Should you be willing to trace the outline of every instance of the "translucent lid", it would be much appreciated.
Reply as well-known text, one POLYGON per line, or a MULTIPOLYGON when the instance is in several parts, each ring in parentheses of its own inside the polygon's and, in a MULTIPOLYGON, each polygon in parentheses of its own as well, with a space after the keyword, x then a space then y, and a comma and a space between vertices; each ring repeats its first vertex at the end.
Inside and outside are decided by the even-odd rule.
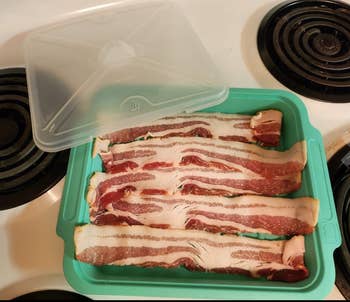
POLYGON ((186 111, 193 111, 219 103, 226 99, 228 92, 208 54, 181 11, 171 1, 128 1, 101 8, 95 8, 87 13, 81 13, 64 21, 30 33, 25 42, 25 51, 30 104, 34 139, 38 147, 49 152, 59 151, 88 142, 94 137, 116 130, 141 124, 164 116, 186 111))

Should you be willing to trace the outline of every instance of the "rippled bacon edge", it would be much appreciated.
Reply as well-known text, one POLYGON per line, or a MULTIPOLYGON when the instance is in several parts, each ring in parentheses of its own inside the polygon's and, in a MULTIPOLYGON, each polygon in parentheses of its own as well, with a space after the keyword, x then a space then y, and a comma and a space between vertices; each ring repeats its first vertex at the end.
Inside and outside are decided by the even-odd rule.
POLYGON ((222 232, 231 234, 244 233, 263 233, 283 236, 312 234, 317 223, 319 212, 319 201, 312 198, 304 197, 291 199, 287 198, 270 197, 247 195, 231 198, 216 196, 180 195, 182 194, 168 195, 140 196, 132 194, 120 200, 116 200, 104 205, 94 204, 90 209, 90 222, 97 225, 143 225, 160 228, 181 229, 195 229, 218 233, 222 232))
POLYGON ((255 239, 231 235, 211 234, 203 231, 189 230, 167 230, 138 226, 105 226, 83 225, 75 228, 74 240, 75 244, 75 255, 77 260, 94 265, 134 265, 144 267, 159 267, 170 268, 183 266, 190 270, 207 271, 222 273, 236 273, 254 277, 265 277, 269 280, 292 282, 300 281, 308 277, 308 271, 304 263, 304 257, 305 249, 303 236, 295 236, 288 240, 271 241, 255 239))
POLYGON ((160 119, 151 124, 119 130, 100 137, 96 138, 93 150, 93 157, 99 153, 108 151, 108 145, 116 143, 125 143, 150 136, 153 137, 192 137, 197 136, 211 138, 217 138, 226 141, 237 141, 251 143, 257 143, 263 146, 278 146, 280 141, 282 118, 282 113, 277 110, 265 110, 259 112, 253 116, 234 114, 212 113, 198 113, 177 115, 160 119), (220 134, 223 128, 232 129, 232 133, 220 134), (233 133, 234 129, 240 131, 233 133), (176 122, 177 118, 181 122, 176 122), (214 127, 216 121, 218 124, 214 127))

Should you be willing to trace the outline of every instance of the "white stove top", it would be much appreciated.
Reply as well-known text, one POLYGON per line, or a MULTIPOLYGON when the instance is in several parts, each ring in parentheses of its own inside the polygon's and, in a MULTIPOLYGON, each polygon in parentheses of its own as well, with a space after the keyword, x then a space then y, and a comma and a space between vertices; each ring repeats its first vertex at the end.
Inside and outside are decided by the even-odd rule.
MULTIPOLYGON (((9 299, 28 292, 41 289, 65 289, 72 290, 64 279, 62 266, 63 252, 63 242, 56 234, 56 223, 64 179, 52 189, 32 202, 16 208, 0 212, 0 264, 2 275, 0 279, 0 299, 9 299)), ((232 87, 253 88, 287 89, 274 78, 263 65, 256 47, 256 33, 261 20, 270 9, 282 1, 258 0, 200 0, 175 0, 182 8, 219 68, 230 82, 232 87)), ((27 32, 37 27, 90 7, 115 2, 106 0, 55 0, 45 1, 35 0, 17 1, 3 0, 1 4, 0 17, 3 25, 0 31, 0 68, 8 67, 23 66, 22 42, 27 32)), ((322 133, 326 147, 338 141, 345 131, 350 130, 350 104, 336 104, 320 102, 299 96, 306 105, 311 122, 322 133)), ((326 299, 343 299, 336 286, 326 299)), ((97 299, 122 299, 126 297, 92 296, 97 299)))

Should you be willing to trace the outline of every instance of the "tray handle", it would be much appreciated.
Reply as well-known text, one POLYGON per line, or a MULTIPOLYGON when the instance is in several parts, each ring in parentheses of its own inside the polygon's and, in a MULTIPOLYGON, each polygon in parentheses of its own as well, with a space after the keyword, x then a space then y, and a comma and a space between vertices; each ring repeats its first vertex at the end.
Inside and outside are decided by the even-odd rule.
POLYGON ((71 149, 70 157, 64 187, 56 229, 57 234, 64 239, 68 239, 74 229, 76 221, 82 221, 85 217, 76 217, 81 213, 87 212, 78 207, 87 207, 87 203, 77 202, 85 198, 85 190, 86 186, 83 182, 85 178, 78 178, 73 176, 76 175, 76 171, 81 171, 82 175, 86 175, 89 168, 92 163, 91 148, 92 144, 90 143, 71 149))
POLYGON ((328 246, 329 252, 333 253, 336 248, 341 245, 341 238, 337 215, 334 205, 334 199, 328 171, 326 155, 323 143, 318 143, 323 141, 322 137, 319 131, 310 125, 309 137, 313 137, 309 141, 308 147, 313 150, 308 154, 318 154, 317 158, 322 159, 318 162, 312 158, 309 159, 313 167, 314 175, 313 179, 317 179, 316 190, 317 188, 317 195, 323 197, 320 201, 320 214, 318 222, 319 231, 323 244, 328 246))

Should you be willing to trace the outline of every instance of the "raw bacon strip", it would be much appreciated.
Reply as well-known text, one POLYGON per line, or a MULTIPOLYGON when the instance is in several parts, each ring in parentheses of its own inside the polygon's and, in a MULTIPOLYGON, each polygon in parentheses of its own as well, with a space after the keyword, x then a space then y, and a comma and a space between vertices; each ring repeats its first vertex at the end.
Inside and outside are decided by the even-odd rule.
POLYGON ((130 225, 136 224, 162 228, 183 229, 198 229, 212 232, 237 233, 264 233, 278 235, 296 235, 312 233, 317 223, 319 208, 319 201, 308 197, 294 199, 248 195, 230 198, 215 196, 208 197, 204 196, 175 194, 171 196, 167 195, 143 196, 132 194, 120 200, 114 200, 105 207, 106 211, 99 211, 99 204, 91 208, 90 215, 91 222, 99 225, 112 224, 120 224, 124 222, 130 225), (111 214, 115 217, 113 222, 111 214))
POLYGON ((90 205, 97 204, 104 205, 123 198, 132 192, 133 194, 146 195, 170 195, 180 192, 183 194, 231 196, 245 194, 264 195, 271 196, 289 193, 298 190, 301 184, 301 173, 293 174, 278 178, 251 177, 251 176, 241 172, 223 171, 209 171, 204 168, 190 168, 184 169, 169 168, 154 171, 140 172, 133 173, 125 172, 117 174, 109 174, 100 172, 96 172, 91 178, 87 198, 90 205))
MULTIPOLYGON (((265 146, 277 146, 279 143, 279 135, 281 126, 282 112, 275 110, 260 111, 256 116, 234 114, 212 113, 197 113, 177 115, 160 119, 148 124, 140 125, 140 126, 121 130, 102 136, 101 139, 106 140, 110 143, 124 143, 149 137, 192 137, 197 136, 209 138, 216 138, 228 141, 237 141, 254 143, 258 143, 265 146)), ((99 139, 95 149, 105 146, 99 139)), ((98 153, 97 149, 94 153, 98 153)))
POLYGON ((293 282, 305 279, 309 275, 304 263, 304 257, 305 249, 303 236, 296 236, 288 240, 271 241, 255 239, 231 235, 222 235, 209 233, 204 231, 190 230, 178 230, 170 229, 166 230, 141 226, 104 226, 87 225, 76 227, 74 236, 76 260, 95 265, 133 265, 145 267, 161 267, 170 268, 182 265, 191 270, 196 270, 226 273, 239 273, 254 277, 264 276, 270 280, 293 282))
POLYGON ((178 138, 156 139, 141 141, 137 141, 126 144, 117 144, 111 147, 109 152, 103 152, 100 154, 107 172, 116 173, 130 171, 135 169, 152 170, 156 170, 164 168, 174 167, 178 168, 190 166, 199 166, 209 168, 207 170, 240 171, 253 176, 262 176, 268 178, 278 177, 299 172, 303 170, 307 160, 305 140, 297 143, 288 150, 283 152, 271 150, 267 150, 255 145, 237 142, 223 142, 219 140, 193 137, 194 138, 184 138, 180 140, 178 138))

